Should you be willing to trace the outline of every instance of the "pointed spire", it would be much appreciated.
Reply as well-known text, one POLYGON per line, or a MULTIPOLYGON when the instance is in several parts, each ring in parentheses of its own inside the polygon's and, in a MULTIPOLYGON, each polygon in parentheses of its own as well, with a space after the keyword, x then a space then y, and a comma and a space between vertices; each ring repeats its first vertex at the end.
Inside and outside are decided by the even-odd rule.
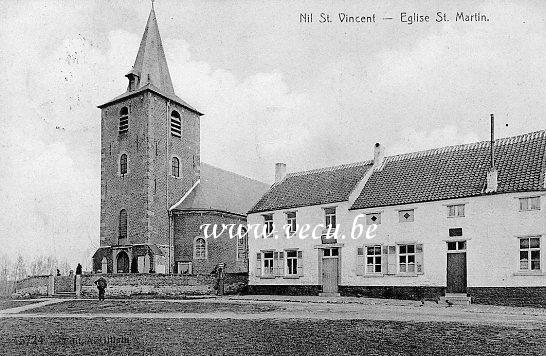
POLYGON ((128 91, 134 91, 148 84, 152 84, 161 91, 168 94, 174 94, 174 91, 165 56, 154 10, 153 1, 152 6, 136 59, 132 69, 127 75, 129 82, 128 91))

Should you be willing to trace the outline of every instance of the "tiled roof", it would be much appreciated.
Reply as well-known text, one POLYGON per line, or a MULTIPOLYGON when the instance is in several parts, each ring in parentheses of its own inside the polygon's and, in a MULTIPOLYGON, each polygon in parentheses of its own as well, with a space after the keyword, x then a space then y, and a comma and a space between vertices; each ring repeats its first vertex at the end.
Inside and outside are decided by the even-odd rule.
POLYGON ((199 185, 179 204, 172 209, 181 211, 188 210, 211 210, 227 212, 244 215, 261 196, 266 192, 269 187, 266 183, 261 182, 209 165, 205 163, 201 163, 200 179, 199 185))
MULTIPOLYGON (((464 145, 460 145, 388 157, 384 161, 383 169, 372 174, 351 209, 367 208, 474 196, 484 194, 487 174, 490 166, 490 141, 485 141, 464 145)), ((546 131, 539 131, 513 137, 495 140, 495 165, 498 171, 498 193, 533 191, 545 190, 544 180, 546 153, 546 131)))
POLYGON ((371 167, 371 161, 357 163, 308 171, 288 174, 282 181, 273 185, 269 190, 255 205, 249 213, 252 213, 305 206, 324 204, 328 204, 347 200, 350 194, 369 168, 371 167))

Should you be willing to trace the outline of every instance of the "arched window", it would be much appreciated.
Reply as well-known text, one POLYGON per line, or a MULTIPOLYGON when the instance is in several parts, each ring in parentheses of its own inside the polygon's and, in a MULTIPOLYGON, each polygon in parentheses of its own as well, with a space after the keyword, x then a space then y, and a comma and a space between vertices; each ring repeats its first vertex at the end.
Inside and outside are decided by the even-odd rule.
POLYGON ((127 174, 127 154, 122 154, 120 157, 120 174, 122 175, 127 174))
POLYGON ((181 137, 182 130, 181 123, 181 118, 180 114, 176 111, 172 111, 171 116, 171 134, 176 137, 181 137))
POLYGON ((194 240, 194 259, 206 259, 207 257, 207 245, 206 240, 202 237, 196 237, 194 240))
POLYGON ((119 134, 127 133, 128 131, 129 124, 128 115, 129 112, 127 107, 122 107, 120 111, 119 124, 119 134))
MULTIPOLYGON (((125 209, 122 209, 119 214, 119 227, 118 236, 119 240, 126 239, 127 237, 127 213, 125 209)), ((122 242, 126 242, 124 241, 119 241, 122 242)))
POLYGON ((179 167, 180 163, 179 159, 177 157, 173 157, 172 160, 172 176, 177 177, 177 178, 180 177, 180 171, 179 167))

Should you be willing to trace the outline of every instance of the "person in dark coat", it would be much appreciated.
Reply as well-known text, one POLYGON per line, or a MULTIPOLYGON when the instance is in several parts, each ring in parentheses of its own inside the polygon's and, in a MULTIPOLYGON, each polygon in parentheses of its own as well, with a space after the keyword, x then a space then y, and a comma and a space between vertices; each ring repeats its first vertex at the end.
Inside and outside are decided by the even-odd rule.
POLYGON ((76 270, 76 275, 81 275, 82 273, 82 268, 81 264, 78 263, 76 270))
POLYGON ((98 290, 98 295, 99 301, 104 301, 105 299, 105 290, 107 286, 107 282, 105 278, 101 277, 94 282, 97 286, 98 290))

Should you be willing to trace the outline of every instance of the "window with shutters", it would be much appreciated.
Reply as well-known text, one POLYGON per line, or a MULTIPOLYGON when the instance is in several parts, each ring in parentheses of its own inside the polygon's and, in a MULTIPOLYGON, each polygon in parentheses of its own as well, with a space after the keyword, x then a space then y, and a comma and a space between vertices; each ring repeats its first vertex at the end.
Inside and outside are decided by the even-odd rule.
POLYGON ((196 237, 194 240, 194 259, 207 259, 207 242, 205 238, 201 237, 196 237))
POLYGON ((325 225, 326 229, 335 229, 337 225, 336 216, 336 210, 335 206, 330 208, 326 208, 324 209, 325 213, 325 225))
POLYGON ((128 117, 129 112, 127 107, 122 107, 120 111, 119 124, 119 134, 125 134, 128 132, 129 124, 129 115, 128 117))
POLYGON ((465 215, 465 204, 457 204, 455 205, 449 205, 447 206, 448 210, 448 217, 452 217, 450 218, 457 217, 464 217, 465 215))
POLYGON ((242 229, 241 227, 241 233, 237 238, 237 257, 236 255, 237 260, 242 261, 247 259, 248 257, 248 238, 247 229, 243 227, 242 229))
POLYGON ((265 236, 263 237, 268 237, 272 236, 274 228, 273 221, 273 214, 265 214, 267 215, 263 215, 264 221, 265 236))
POLYGON ((404 222, 413 222, 414 220, 414 209, 410 209, 408 210, 400 210, 399 213, 399 222, 403 223, 404 222))
POLYGON ((540 258, 540 236, 534 236, 532 237, 523 237, 519 238, 519 267, 520 271, 541 271, 540 258))
POLYGON ((121 154, 119 162, 119 166, 120 170, 119 171, 122 176, 126 174, 127 174, 127 169, 128 165, 127 164, 128 160, 127 158, 127 154, 123 153, 125 154, 121 154))
POLYGON ((127 213, 125 209, 122 209, 119 214, 118 231, 118 244, 122 244, 126 243, 127 235, 127 213))
POLYGON ((366 224, 369 225, 375 224, 377 225, 381 224, 381 213, 370 213, 366 214, 366 224))
POLYGON ((171 135, 176 137, 181 138, 182 134, 181 118, 180 114, 176 111, 172 111, 171 116, 171 135))
POLYGON ((366 246, 366 274, 382 273, 382 250, 381 245, 377 245, 373 246, 366 246))
POLYGON ((180 161, 178 157, 173 157, 172 160, 172 176, 178 178, 180 177, 180 161))
POLYGON ((288 235, 293 235, 296 233, 297 223, 296 216, 296 212, 288 212, 286 213, 287 217, 287 228, 288 226, 287 232, 290 234, 288 235))
POLYGON ((274 276, 274 253, 273 251, 269 251, 267 252, 263 252, 263 265, 262 272, 264 276, 274 276))
POLYGON ((415 244, 409 244, 407 245, 398 245, 399 253, 398 252, 399 271, 401 273, 416 273, 416 268, 415 244))
POLYGON ((520 211, 540 210, 540 196, 535 196, 537 197, 533 197, 519 198, 520 207, 520 211))

